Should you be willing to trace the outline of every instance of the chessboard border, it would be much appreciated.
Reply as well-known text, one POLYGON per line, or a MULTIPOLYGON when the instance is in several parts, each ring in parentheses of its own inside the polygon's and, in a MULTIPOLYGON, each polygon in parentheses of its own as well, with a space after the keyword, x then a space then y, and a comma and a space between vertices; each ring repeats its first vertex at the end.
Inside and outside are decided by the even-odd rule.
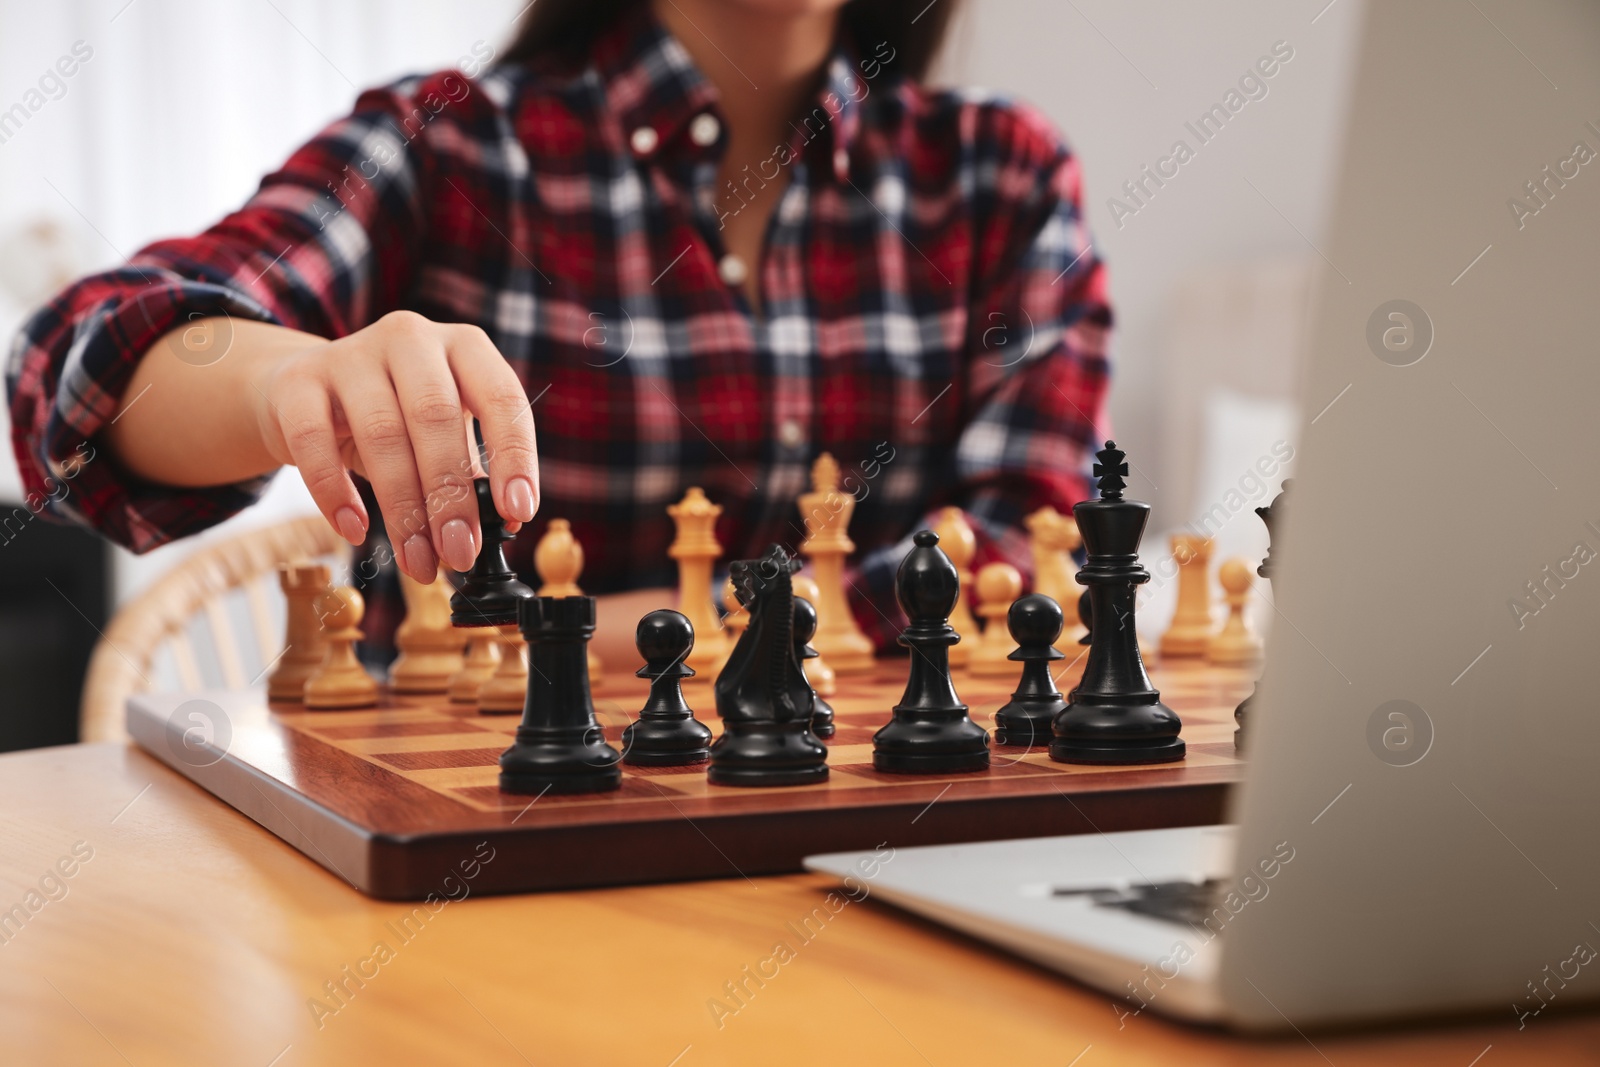
POLYGON ((756 810, 743 802, 723 811, 662 816, 659 809, 597 821, 591 815, 559 825, 519 824, 508 812, 500 826, 484 826, 485 814, 463 808, 444 817, 439 794, 302 731, 283 728, 291 743, 316 755, 295 762, 295 774, 316 773, 291 785, 228 751, 212 751, 217 761, 200 766, 180 758, 177 729, 169 720, 174 702, 200 695, 224 703, 260 699, 259 693, 136 694, 126 708, 128 732, 143 749, 359 890, 379 899, 414 900, 445 892, 445 879, 487 843, 496 859, 481 866, 473 892, 508 893, 796 873, 807 855, 889 845, 897 847, 1222 823, 1230 786, 1241 778, 1242 765, 1169 765, 1102 776, 1061 775, 1049 793, 962 795, 943 779, 885 790, 881 802, 756 810), (423 833, 384 828, 406 824, 408 810, 435 825, 423 833), (355 818, 347 817, 317 800, 337 796, 355 818), (353 787, 370 779, 373 789, 353 787))

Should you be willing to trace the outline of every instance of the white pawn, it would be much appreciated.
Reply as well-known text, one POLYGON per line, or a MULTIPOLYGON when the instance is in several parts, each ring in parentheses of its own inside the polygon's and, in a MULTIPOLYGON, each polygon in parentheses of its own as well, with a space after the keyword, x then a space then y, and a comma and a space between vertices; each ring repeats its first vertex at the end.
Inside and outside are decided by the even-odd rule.
POLYGON ((982 676, 999 676, 1019 674, 1021 665, 1007 658, 1016 646, 1009 633, 1006 620, 1011 604, 1021 595, 1022 581, 1019 571, 1009 563, 997 562, 986 565, 978 571, 975 583, 977 598, 977 614, 984 619, 984 629, 968 658, 968 669, 971 674, 982 676))
POLYGON ((452 627, 449 600, 453 589, 441 570, 433 583, 424 586, 407 575, 400 574, 400 585, 407 611, 395 634, 394 640, 398 654, 389 671, 390 688, 397 693, 447 693, 453 677, 463 668, 463 647, 466 643, 466 634, 462 629, 452 627))
POLYGON ((477 704, 481 714, 514 714, 524 710, 528 683, 528 646, 516 623, 498 627, 500 656, 495 672, 482 682, 477 691, 477 704))
POLYGON ((493 626, 466 628, 467 648, 462 667, 450 679, 448 691, 450 702, 472 703, 477 702, 480 686, 495 673, 500 660, 499 635, 493 626))
POLYGON ((1244 560, 1235 558, 1226 561, 1220 568, 1219 579, 1224 589, 1229 614, 1222 628, 1212 637, 1207 650, 1207 658, 1212 665, 1228 667, 1247 667, 1258 663, 1262 656, 1262 643, 1250 630, 1245 619, 1245 608, 1253 581, 1250 568, 1244 560))
POLYGON ((378 701, 379 690, 376 682, 365 670, 356 656, 353 646, 363 635, 360 627, 364 614, 364 600, 356 589, 338 586, 317 597, 316 605, 324 630, 325 654, 321 664, 305 683, 304 704, 308 709, 325 710, 374 706, 378 701))

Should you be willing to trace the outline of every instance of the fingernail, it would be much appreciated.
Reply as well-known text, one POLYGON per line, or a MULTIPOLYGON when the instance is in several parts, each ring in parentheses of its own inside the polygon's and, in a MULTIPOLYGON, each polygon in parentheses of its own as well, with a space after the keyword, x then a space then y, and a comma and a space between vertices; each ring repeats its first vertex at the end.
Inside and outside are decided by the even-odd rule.
POLYGON ((456 572, 467 572, 476 560, 477 550, 471 529, 465 521, 460 519, 452 519, 441 528, 441 545, 446 562, 456 572))
POLYGON ((506 488, 506 500, 511 513, 508 517, 521 522, 530 521, 534 515, 534 500, 531 482, 526 477, 516 476, 508 481, 506 488))
POLYGON ((403 551, 407 571, 412 577, 425 584, 437 574, 437 559, 426 535, 416 533, 403 544, 403 551))
POLYGON ((335 518, 337 528, 343 537, 353 545, 358 546, 364 542, 367 533, 359 515, 353 508, 346 506, 340 508, 336 511, 335 518))

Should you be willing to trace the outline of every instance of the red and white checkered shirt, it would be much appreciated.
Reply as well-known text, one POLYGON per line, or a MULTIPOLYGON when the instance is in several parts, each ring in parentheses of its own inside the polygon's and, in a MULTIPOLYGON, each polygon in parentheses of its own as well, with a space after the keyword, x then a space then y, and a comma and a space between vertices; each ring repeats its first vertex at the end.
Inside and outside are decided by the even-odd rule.
MULTIPOLYGON (((718 221, 742 202, 715 178, 727 139, 717 93, 679 43, 640 7, 597 40, 583 64, 499 65, 474 80, 450 71, 363 93, 352 111, 298 150, 243 207, 199 236, 153 243, 121 268, 78 281, 30 319, 14 344, 7 375, 16 452, 33 508, 90 525, 138 552, 208 527, 254 501, 265 480, 198 491, 149 484, 123 472, 95 438, 114 415, 138 359, 164 334, 193 317, 228 313, 336 339, 400 308, 483 327, 522 379, 536 416, 542 477, 541 517, 510 548, 525 576, 543 519, 565 516, 587 553, 584 588, 599 593, 676 582, 667 506, 696 484, 725 508, 716 530, 729 558, 752 557, 773 541, 797 548, 804 534, 796 504, 818 453, 833 453, 859 501, 851 527, 856 616, 881 645, 902 621, 893 601, 893 573, 914 532, 937 506, 961 505, 979 536, 979 562, 1003 557, 1029 572, 1021 516, 1046 503, 1065 512, 1085 494, 1084 459, 1095 443, 1107 374, 1107 281, 1080 214, 1080 165, 1040 116, 1025 107, 965 92, 932 91, 897 75, 890 45, 840 39, 812 112, 793 123, 790 141, 738 173, 754 184, 789 172, 757 270, 762 314, 753 314, 725 257, 718 221)), ((378 630, 393 624, 392 580, 367 591, 378 630)))

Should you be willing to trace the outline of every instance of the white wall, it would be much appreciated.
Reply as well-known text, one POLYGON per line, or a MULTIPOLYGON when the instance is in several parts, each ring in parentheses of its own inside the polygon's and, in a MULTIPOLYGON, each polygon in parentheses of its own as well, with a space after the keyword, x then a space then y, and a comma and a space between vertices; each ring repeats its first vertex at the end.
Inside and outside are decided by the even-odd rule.
MULTIPOLYGON (((1083 162, 1087 218, 1109 270, 1117 319, 1110 407, 1119 441, 1137 463, 1134 486, 1147 499, 1174 512, 1168 526, 1190 520, 1200 478, 1181 464, 1197 452, 1199 423, 1185 425, 1182 441, 1166 441, 1173 406, 1199 410, 1206 380, 1216 379, 1264 397, 1291 398, 1295 382, 1252 354, 1239 368, 1224 360, 1213 368, 1177 368, 1176 363, 1194 358, 1171 314, 1175 300, 1197 277, 1274 262, 1298 263, 1317 256, 1310 244, 1321 245, 1335 172, 1361 11, 1361 0, 1235 0, 1201 3, 1184 0, 974 0, 957 25, 958 39, 944 66, 948 80, 999 88, 1030 101, 1055 121, 1083 162), (1266 96, 1246 102, 1213 140, 1203 145, 1186 127, 1226 94, 1278 40, 1293 48, 1293 57, 1265 82, 1266 96), (1195 153, 1134 215, 1117 219, 1107 204, 1113 195, 1134 206, 1121 187, 1168 153, 1181 138, 1195 153), (1163 388, 1168 381, 1182 381, 1184 394, 1170 399, 1163 388)), ((1296 354, 1285 350, 1277 367, 1287 366, 1296 354)))
MULTIPOLYGON (((348 110, 360 88, 389 81, 405 73, 453 67, 480 39, 500 48, 528 0, 256 0, 222 3, 205 0, 83 0, 49 3, 0 0, 0 111, 23 99, 46 70, 81 40, 93 55, 0 149, 0 334, 8 343, 28 307, 52 293, 64 278, 114 265, 151 239, 201 229, 249 197, 261 177, 324 124, 348 110), (35 268, 40 248, 26 231, 43 221, 63 232, 70 252, 54 271, 35 268)), ((206 534, 206 539, 291 514, 314 510, 293 472, 286 472, 261 506, 206 534)), ((170 568, 193 545, 184 543, 137 558, 118 549, 118 600, 170 568)), ((0 498, 15 498, 20 490, 2 410, 6 447, 0 465, 0 498)))
MULTIPOLYGON (((1180 524, 1215 477, 1200 471, 1206 462, 1226 472, 1232 459, 1202 460, 1207 382, 1270 399, 1291 396, 1294 380, 1274 363, 1285 329, 1261 331, 1237 315, 1229 320, 1240 336, 1190 344, 1188 320, 1171 311, 1224 268, 1281 261, 1299 269, 1321 243, 1361 0, 1245 0, 1200 4, 1169 0, 972 0, 956 25, 942 80, 993 87, 1031 101, 1056 121, 1084 162, 1089 220, 1110 269, 1118 322, 1111 407, 1120 442, 1134 454, 1136 489, 1167 513, 1156 529, 1180 524), (1246 104, 1211 143, 1202 145, 1185 129, 1281 39, 1295 54, 1267 83, 1267 96, 1246 104), (1133 216, 1116 222, 1106 202, 1183 137, 1196 155, 1133 216), (1197 351, 1216 366, 1196 366, 1197 351)), ((53 271, 32 269, 19 229, 44 218, 60 226, 77 255, 56 269, 69 274, 110 265, 152 238, 200 229, 249 195, 259 177, 326 121, 347 109, 357 90, 410 71, 451 66, 480 39, 500 46, 525 0, 282 0, 221 4, 196 0, 89 0, 48 4, 0 0, 0 110, 23 97, 43 72, 80 39, 95 51, 91 60, 0 149, 0 335, 10 338, 24 306, 55 288, 53 271)), ((123 596, 172 564, 181 545, 136 560, 122 553, 119 586, 123 596)), ((291 473, 263 507, 234 522, 256 523, 308 505, 291 473)), ((0 464, 0 497, 16 494, 9 448, 0 464)))

